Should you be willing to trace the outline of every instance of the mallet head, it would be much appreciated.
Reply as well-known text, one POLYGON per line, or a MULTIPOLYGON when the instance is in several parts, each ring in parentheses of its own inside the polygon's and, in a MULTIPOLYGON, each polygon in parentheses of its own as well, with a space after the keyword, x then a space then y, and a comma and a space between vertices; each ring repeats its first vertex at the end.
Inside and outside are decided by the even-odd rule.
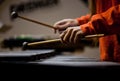
POLYGON ((28 42, 23 42, 23 45, 22 50, 26 50, 28 47, 28 42))
POLYGON ((17 11, 16 13, 14 10, 11 14, 11 19, 14 19, 18 17, 17 11))

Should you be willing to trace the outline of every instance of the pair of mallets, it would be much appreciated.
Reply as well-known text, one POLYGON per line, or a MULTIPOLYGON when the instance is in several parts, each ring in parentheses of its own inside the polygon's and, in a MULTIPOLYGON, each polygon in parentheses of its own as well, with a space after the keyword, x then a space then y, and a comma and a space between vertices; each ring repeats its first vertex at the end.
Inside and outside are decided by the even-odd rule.
MULTIPOLYGON (((11 13, 11 17, 12 19, 19 18, 20 18, 31 22, 42 25, 50 28, 54 29, 56 28, 48 24, 41 22, 39 22, 35 20, 28 18, 18 15, 18 13, 14 12, 11 13)), ((24 45, 29 47, 30 46, 36 46, 37 45, 38 46, 42 44, 42 45, 45 44, 55 42, 61 42, 61 39, 52 39, 54 40, 49 40, 37 42, 29 43, 24 43, 24 45)), ((93 35, 89 35, 85 36, 85 38, 89 38, 100 37, 104 36, 104 34, 97 34, 93 35)))

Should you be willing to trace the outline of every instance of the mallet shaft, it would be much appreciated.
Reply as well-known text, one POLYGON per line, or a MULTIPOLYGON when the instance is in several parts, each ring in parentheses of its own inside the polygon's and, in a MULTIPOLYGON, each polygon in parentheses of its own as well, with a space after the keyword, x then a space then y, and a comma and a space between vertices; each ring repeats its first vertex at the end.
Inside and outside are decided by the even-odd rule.
POLYGON ((31 19, 18 15, 19 18, 32 22, 42 25, 43 25, 47 27, 55 29, 56 28, 48 24, 41 22, 39 22, 35 20, 31 19))
MULTIPOLYGON (((53 39, 55 40, 50 40, 38 42, 29 43, 26 45, 30 46, 43 44, 55 42, 61 42, 61 39, 53 39)), ((101 37, 105 35, 103 34, 99 34, 95 35, 89 35, 85 36, 85 39, 90 38, 101 37)), ((84 39, 84 38, 83 37, 83 39, 84 39)))

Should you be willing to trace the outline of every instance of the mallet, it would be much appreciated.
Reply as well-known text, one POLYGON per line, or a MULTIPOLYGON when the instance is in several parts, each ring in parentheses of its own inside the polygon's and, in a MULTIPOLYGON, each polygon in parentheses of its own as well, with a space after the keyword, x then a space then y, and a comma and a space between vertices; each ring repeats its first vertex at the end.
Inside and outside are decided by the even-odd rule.
POLYGON ((35 20, 31 19, 18 15, 18 13, 16 13, 15 11, 11 13, 11 17, 12 19, 19 18, 29 21, 35 23, 45 26, 50 28, 54 29, 56 28, 48 24, 41 22, 39 22, 35 20))
MULTIPOLYGON (((56 29, 56 28, 48 24, 41 22, 39 22, 35 20, 28 18, 18 15, 18 13, 16 13, 15 11, 11 13, 11 17, 12 19, 19 18, 29 21, 35 23, 46 26, 47 27, 54 29, 56 29)), ((22 46, 26 47, 26 46, 28 47, 31 46, 29 47, 34 46, 38 46, 42 44, 42 45, 45 44, 59 42, 61 42, 61 39, 53 39, 55 40, 50 40, 39 42, 30 43, 26 43, 22 46)), ((93 35, 88 35, 83 38, 83 39, 86 38, 93 38, 97 37, 98 38, 104 36, 104 34, 97 34, 93 35)))
MULTIPOLYGON (((69 48, 80 47, 80 45, 79 44, 75 45, 66 45, 61 43, 61 39, 52 39, 54 40, 49 40, 37 42, 30 43, 26 42, 23 43, 23 50, 37 48, 69 48)), ((100 34, 96 35, 90 35, 86 36, 80 40, 86 41, 84 40, 88 41, 85 39, 91 39, 89 38, 98 37, 96 38, 104 36, 104 34, 100 34)))
MULTIPOLYGON (((55 27, 45 23, 41 22, 28 18, 18 15, 18 12, 17 14, 14 10, 11 14, 11 17, 12 19, 19 18, 29 21, 35 23, 46 26, 47 27, 54 29, 57 29, 55 27)), ((103 34, 94 34, 96 35, 92 35, 84 36, 88 38, 89 36, 89 38, 96 37, 100 37, 105 35, 103 34)))

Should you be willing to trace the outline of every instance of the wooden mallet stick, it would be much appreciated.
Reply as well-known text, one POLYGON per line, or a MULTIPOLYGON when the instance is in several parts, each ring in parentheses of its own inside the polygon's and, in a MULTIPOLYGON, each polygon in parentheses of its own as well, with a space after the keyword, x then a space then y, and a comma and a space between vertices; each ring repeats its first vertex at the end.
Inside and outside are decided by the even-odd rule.
POLYGON ((35 20, 21 16, 16 13, 17 12, 13 12, 12 11, 11 16, 12 19, 19 18, 32 22, 38 24, 51 28, 54 29, 56 28, 50 25, 39 21, 39 22, 35 20))
MULTIPOLYGON (((41 47, 42 46, 42 47, 48 47, 49 46, 49 48, 53 48, 54 47, 54 48, 59 48, 59 46, 64 46, 67 47, 67 46, 64 45, 61 42, 61 39, 46 40, 47 41, 33 42, 33 43, 28 43, 28 42, 25 42, 23 43, 23 50, 28 49, 28 48, 37 48, 37 47, 41 47), (50 45, 50 46, 49 45, 50 45)), ((104 36, 104 34, 99 34, 99 35, 88 35, 88 36, 86 36, 80 40, 84 40, 88 38, 89 39, 89 38, 94 38, 94 37, 97 37, 98 38, 98 37, 103 37, 104 36)), ((72 46, 72 45, 71 45, 72 46)), ((68 47, 69 47, 69 46, 68 47)))
MULTIPOLYGON (((50 40, 39 42, 28 43, 28 46, 35 45, 39 44, 39 45, 44 43, 57 42, 61 42, 61 39, 53 39, 55 40, 50 40)), ((101 37, 105 35, 104 34, 100 34, 98 35, 88 35, 84 37, 86 38, 83 38, 83 40, 89 38, 97 37, 101 37)), ((82 40, 82 39, 81 38, 81 40, 82 40)))

